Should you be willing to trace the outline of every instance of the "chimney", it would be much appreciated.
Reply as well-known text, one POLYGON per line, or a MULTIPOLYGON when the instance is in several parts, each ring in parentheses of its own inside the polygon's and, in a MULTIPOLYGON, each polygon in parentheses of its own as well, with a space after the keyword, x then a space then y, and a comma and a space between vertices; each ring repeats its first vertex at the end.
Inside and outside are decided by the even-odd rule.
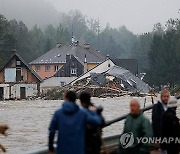
POLYGON ((59 48, 60 48, 62 44, 60 43, 56 43, 56 47, 59 48))
POLYGON ((15 49, 11 49, 11 55, 15 55, 17 50, 15 49))
POLYGON ((90 48, 90 44, 89 43, 85 43, 84 45, 84 49, 85 49, 89 50, 90 48))
POLYGON ((76 37, 72 36, 71 43, 71 45, 74 45, 75 43, 75 38, 76 37))
POLYGON ((71 72, 70 68, 71 70, 70 62, 71 64, 71 56, 72 55, 68 54, 66 56, 66 67, 69 68, 64 70, 65 72, 65 76, 70 76, 71 74, 70 70, 71 72))
POLYGON ((108 53, 106 56, 106 60, 108 60, 110 58, 108 53))
POLYGON ((110 59, 109 54, 106 56, 106 60, 108 60, 108 67, 111 67, 110 63, 110 59))
POLYGON ((70 54, 66 54, 66 63, 69 63, 71 58, 70 54))
POLYGON ((80 41, 75 41, 74 45, 75 43, 75 46, 78 46, 79 42, 80 41))
POLYGON ((85 74, 88 70, 88 68, 86 55, 85 53, 84 66, 84 72, 85 74))

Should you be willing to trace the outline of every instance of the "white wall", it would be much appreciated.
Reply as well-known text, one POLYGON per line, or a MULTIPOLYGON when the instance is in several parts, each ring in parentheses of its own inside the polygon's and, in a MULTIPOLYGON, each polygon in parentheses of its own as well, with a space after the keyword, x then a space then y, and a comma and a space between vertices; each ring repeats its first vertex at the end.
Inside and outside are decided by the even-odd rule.
MULTIPOLYGON (((38 84, 16 84, 12 86, 11 87, 11 98, 21 99, 20 98, 20 87, 25 87, 26 89, 26 97, 35 96, 38 94, 37 85, 38 84)), ((4 99, 9 99, 10 91, 10 85, 8 84, 0 84, 0 87, 4 87, 4 99)))
POLYGON ((52 77, 47 79, 46 79, 40 84, 41 90, 41 91, 46 89, 58 87, 61 87, 61 82, 64 82, 66 86, 67 83, 68 84, 77 78, 78 77, 52 77))

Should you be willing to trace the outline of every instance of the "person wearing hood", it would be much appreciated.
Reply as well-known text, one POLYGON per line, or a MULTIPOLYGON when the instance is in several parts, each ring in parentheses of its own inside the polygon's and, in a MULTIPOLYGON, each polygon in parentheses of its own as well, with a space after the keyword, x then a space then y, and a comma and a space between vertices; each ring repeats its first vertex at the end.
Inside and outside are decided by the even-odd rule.
MULTIPOLYGON (((162 137, 162 121, 164 112, 167 110, 167 103, 169 102, 170 96, 170 92, 167 90, 162 90, 160 98, 160 102, 159 100, 153 107, 152 112, 152 120, 153 136, 156 137, 162 137)), ((160 148, 160 153, 162 154, 166 154, 166 152, 161 145, 157 144, 157 146, 155 143, 156 146, 160 148)))
POLYGON ((65 102, 63 103, 62 108, 58 109, 55 113, 51 121, 49 129, 49 153, 54 153, 54 148, 53 144, 56 131, 58 131, 57 148, 56 153, 59 154, 85 154, 85 143, 84 139, 85 134, 86 124, 89 123, 96 125, 100 125, 102 120, 101 121, 101 117, 96 114, 90 114, 82 109, 80 109, 78 105, 76 103, 76 96, 75 92, 71 91, 70 91, 66 93, 64 98, 65 102))
POLYGON ((160 137, 162 136, 161 131, 162 133, 162 118, 164 113, 167 109, 167 103, 169 102, 170 96, 170 92, 168 90, 164 90, 161 92, 161 96, 159 97, 161 97, 160 101, 157 102, 157 104, 155 104, 152 110, 152 121, 153 133, 154 137, 160 137))
POLYGON ((175 141, 178 141, 180 136, 180 127, 179 120, 176 115, 177 101, 177 99, 175 98, 171 98, 171 99, 167 105, 167 109, 168 108, 165 112, 163 116, 162 125, 162 136, 163 138, 167 138, 168 141, 170 139, 168 138, 173 138, 173 141, 170 143, 163 143, 162 145, 163 149, 167 150, 167 154, 179 154, 179 143, 175 141))
MULTIPOLYGON (((98 126, 92 125, 93 124, 88 124, 86 125, 85 140, 85 154, 100 154, 101 150, 102 141, 101 136, 102 138, 102 129, 104 122, 104 118, 103 118, 101 113, 102 111, 102 107, 97 107, 96 110, 98 115, 101 116, 102 120, 102 124, 98 126)), ((79 97, 81 105, 84 109, 86 113, 87 112, 92 115, 95 114, 94 111, 89 110, 90 107, 94 107, 94 106, 91 102, 91 96, 90 94, 86 92, 82 92, 79 97)))

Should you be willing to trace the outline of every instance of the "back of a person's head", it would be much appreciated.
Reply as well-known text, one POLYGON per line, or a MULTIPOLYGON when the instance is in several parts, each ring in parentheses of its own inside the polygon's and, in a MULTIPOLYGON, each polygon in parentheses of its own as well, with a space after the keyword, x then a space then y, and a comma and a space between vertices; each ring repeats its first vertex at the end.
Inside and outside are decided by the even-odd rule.
POLYGON ((75 92, 73 91, 69 91, 65 93, 65 99, 71 102, 75 102, 77 98, 77 96, 75 92))
POLYGON ((87 105, 88 107, 91 103, 91 99, 90 101, 91 98, 91 95, 87 92, 82 92, 79 96, 79 98, 81 102, 82 103, 87 105))

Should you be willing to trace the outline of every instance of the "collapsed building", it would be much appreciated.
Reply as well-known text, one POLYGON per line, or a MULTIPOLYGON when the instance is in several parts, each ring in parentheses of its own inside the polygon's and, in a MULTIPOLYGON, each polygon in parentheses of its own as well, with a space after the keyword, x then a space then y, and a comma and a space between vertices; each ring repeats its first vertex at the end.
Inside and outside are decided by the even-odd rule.
POLYGON ((106 60, 94 68, 87 72, 82 75, 73 81, 71 82, 69 86, 71 85, 79 87, 82 86, 89 86, 87 85, 95 86, 108 87, 114 90, 117 89, 134 93, 147 93, 151 90, 150 89, 149 85, 139 78, 138 75, 133 73, 128 70, 117 65, 109 58, 106 59, 106 60))

